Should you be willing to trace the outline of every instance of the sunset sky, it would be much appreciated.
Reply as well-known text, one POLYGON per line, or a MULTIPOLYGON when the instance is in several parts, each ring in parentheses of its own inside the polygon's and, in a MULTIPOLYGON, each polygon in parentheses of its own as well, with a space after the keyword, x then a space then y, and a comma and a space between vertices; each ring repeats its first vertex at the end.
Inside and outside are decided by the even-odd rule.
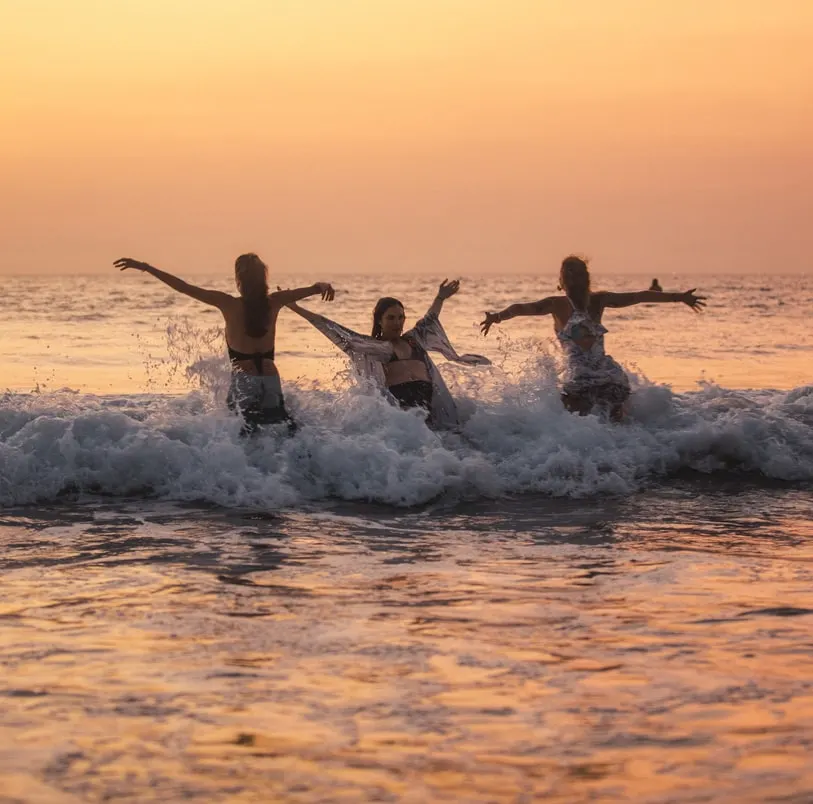
POLYGON ((229 272, 238 253, 255 250, 279 270, 328 279, 342 273, 415 271, 449 275, 548 271, 571 250, 589 254, 600 271, 813 273, 813 1, 806 0, 235 0, 0 0, 0 228, 0 273, 105 273, 116 256, 138 257, 180 274, 229 272))

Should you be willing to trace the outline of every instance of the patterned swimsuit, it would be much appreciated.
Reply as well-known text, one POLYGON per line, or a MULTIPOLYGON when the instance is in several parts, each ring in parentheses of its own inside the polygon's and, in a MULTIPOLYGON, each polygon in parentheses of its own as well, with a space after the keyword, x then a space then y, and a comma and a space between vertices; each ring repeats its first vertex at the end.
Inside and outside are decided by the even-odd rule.
POLYGON ((586 311, 577 308, 569 298, 572 308, 571 316, 557 335, 565 356, 565 368, 562 391, 563 397, 581 401, 588 407, 621 405, 630 395, 629 381, 623 369, 615 360, 605 353, 604 336, 608 331, 601 323, 593 320, 586 311), (591 345, 587 349, 578 342, 584 339, 592 339, 591 345))

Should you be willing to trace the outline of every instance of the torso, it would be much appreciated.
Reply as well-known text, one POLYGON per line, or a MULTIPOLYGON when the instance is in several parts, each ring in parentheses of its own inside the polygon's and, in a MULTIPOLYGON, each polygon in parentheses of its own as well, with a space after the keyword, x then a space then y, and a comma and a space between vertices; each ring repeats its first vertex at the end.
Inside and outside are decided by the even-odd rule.
POLYGON ((563 297, 563 302, 554 312, 556 334, 568 360, 584 364, 604 358, 604 335, 607 331, 601 322, 603 307, 600 296, 590 295, 585 309, 577 307, 568 297, 563 297))
MULTIPOLYGON (((566 295, 559 297, 555 297, 557 305, 553 312, 554 326, 554 330, 557 335, 562 331, 573 314, 574 308, 566 295)), ((595 293, 590 295, 586 311, 590 319, 600 325, 604 309, 601 293, 595 293)))
POLYGON ((393 342, 394 357, 388 362, 383 365, 387 387, 409 382, 420 381, 429 382, 430 378, 425 360, 425 351, 415 342, 400 338, 393 342))
POLYGON ((269 300, 269 317, 268 330, 264 336, 257 338, 247 335, 245 329, 245 316, 242 300, 238 297, 231 297, 232 301, 222 310, 225 322, 226 344, 234 351, 252 356, 248 359, 232 360, 233 367, 247 374, 278 375, 274 361, 270 357, 254 358, 253 356, 268 353, 273 354, 275 346, 275 333, 277 319, 280 307, 269 300))

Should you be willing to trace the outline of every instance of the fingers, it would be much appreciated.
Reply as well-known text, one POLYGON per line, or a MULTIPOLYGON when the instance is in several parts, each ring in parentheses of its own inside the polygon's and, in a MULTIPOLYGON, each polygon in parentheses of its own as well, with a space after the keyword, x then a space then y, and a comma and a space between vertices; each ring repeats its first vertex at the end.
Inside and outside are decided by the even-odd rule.
POLYGON ((704 296, 695 296, 696 287, 683 292, 683 299, 686 304, 691 307, 691 309, 697 313, 700 313, 704 307, 706 307, 705 301, 708 297, 704 296))
POLYGON ((703 296, 695 296, 693 292, 697 289, 693 289, 686 292, 687 302, 689 305, 696 313, 700 313, 706 305, 705 301, 707 297, 703 296))
POLYGON ((112 263, 121 270, 132 269, 143 270, 147 267, 146 264, 131 258, 119 258, 112 263))

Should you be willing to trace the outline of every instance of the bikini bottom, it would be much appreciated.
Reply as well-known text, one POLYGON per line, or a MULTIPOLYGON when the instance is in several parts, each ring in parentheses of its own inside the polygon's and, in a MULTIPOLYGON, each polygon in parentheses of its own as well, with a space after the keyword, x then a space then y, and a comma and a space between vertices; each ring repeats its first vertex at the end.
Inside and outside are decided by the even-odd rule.
POLYGON ((433 390, 433 386, 431 382, 422 380, 413 380, 389 386, 388 391, 396 400, 402 409, 406 409, 419 407, 427 410, 431 410, 433 390))
POLYGON ((244 422, 241 435, 255 434, 262 426, 281 424, 286 424, 291 435, 296 431, 296 425, 286 410, 279 377, 275 375, 252 375, 241 371, 233 372, 227 400, 227 404, 230 409, 242 416, 244 422))

